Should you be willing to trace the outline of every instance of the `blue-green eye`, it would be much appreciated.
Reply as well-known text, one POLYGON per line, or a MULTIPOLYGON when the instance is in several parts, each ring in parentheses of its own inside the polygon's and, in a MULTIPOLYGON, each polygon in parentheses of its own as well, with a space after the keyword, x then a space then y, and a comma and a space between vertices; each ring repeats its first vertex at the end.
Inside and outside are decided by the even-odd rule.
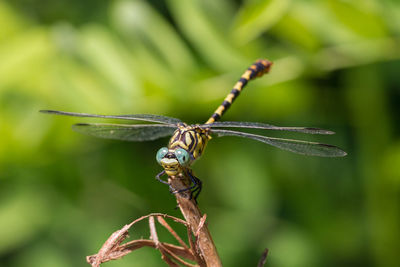
POLYGON ((160 164, 160 163, 162 159, 168 152, 168 148, 167 147, 163 147, 159 149, 156 155, 156 159, 159 164, 160 164))
POLYGON ((179 148, 175 150, 175 155, 181 165, 185 166, 186 165, 189 163, 190 159, 189 153, 185 150, 181 148, 179 148))

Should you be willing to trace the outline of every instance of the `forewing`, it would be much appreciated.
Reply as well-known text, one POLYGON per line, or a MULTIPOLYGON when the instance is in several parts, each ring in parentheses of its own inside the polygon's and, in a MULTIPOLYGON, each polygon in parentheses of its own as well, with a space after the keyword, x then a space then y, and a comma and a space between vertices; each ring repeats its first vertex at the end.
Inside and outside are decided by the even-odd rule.
POLYGON ((213 129, 212 132, 218 135, 216 136, 235 136, 253 139, 279 148, 285 150, 300 154, 313 156, 328 157, 342 157, 347 155, 347 153, 339 148, 335 146, 326 144, 291 139, 275 138, 246 133, 228 130, 223 130, 213 129))
POLYGON ((273 130, 286 131, 299 132, 309 134, 334 134, 334 132, 332 131, 311 127, 284 127, 276 126, 268 124, 255 122, 241 122, 229 121, 225 121, 223 122, 215 122, 211 124, 208 124, 202 125, 203 127, 220 128, 245 128, 262 129, 273 130))
POLYGON ((122 140, 129 141, 146 141, 153 140, 164 137, 172 135, 176 127, 168 125, 144 124, 133 125, 117 124, 86 124, 82 123, 80 124, 76 124, 72 126, 73 130, 84 134, 102 138, 122 140))
POLYGON ((113 119, 130 120, 134 120, 152 122, 160 123, 165 124, 176 124, 182 122, 179 119, 165 116, 149 114, 143 114, 121 115, 103 115, 91 114, 83 113, 67 112, 63 111, 47 110, 40 110, 40 112, 50 114, 61 115, 79 117, 89 117, 100 118, 113 119))

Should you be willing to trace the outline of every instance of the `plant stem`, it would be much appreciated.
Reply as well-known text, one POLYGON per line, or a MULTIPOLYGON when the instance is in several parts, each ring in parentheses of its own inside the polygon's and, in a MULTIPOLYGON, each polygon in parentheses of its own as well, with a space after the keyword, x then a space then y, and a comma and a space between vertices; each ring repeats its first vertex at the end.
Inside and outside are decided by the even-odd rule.
MULTIPOLYGON (((206 223, 204 223, 205 217, 203 217, 197 204, 195 200, 190 198, 190 191, 186 191, 179 193, 175 194, 178 205, 184 217, 186 222, 190 225, 192 231, 195 235, 197 239, 198 249, 198 253, 202 258, 204 262, 203 266, 222 267, 221 261, 211 235, 209 231, 206 223)), ((181 175, 177 176, 173 176, 169 178, 170 185, 176 190, 187 188, 189 184, 189 178, 181 175)))

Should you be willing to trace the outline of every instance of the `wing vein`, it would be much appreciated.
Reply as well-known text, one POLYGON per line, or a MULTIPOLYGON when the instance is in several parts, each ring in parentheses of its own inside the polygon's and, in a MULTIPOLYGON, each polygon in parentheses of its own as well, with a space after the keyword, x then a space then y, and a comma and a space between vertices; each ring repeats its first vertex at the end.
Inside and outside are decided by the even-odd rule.
POLYGON ((204 125, 204 127, 219 128, 243 128, 262 129, 271 130, 286 131, 299 132, 309 134, 322 134, 327 135, 334 134, 334 132, 332 131, 322 129, 313 127, 282 127, 263 123, 253 122, 243 122, 229 121, 225 121, 223 122, 215 122, 211 124, 207 125, 204 125))
POLYGON ((125 124, 111 124, 99 123, 95 124, 87 123, 80 123, 72 126, 74 131, 88 135, 102 138, 111 139, 130 141, 146 141, 153 140, 164 137, 172 135, 176 128, 176 126, 170 125, 144 124, 133 125, 125 124))
POLYGON ((241 132, 236 131, 226 130, 213 129, 211 132, 216 134, 220 137, 225 136, 236 136, 246 138, 248 138, 259 141, 284 150, 290 151, 294 153, 313 156, 328 157, 342 157, 348 154, 339 148, 335 146, 321 143, 290 139, 268 137, 264 136, 241 132))
POLYGON ((100 118, 111 119, 132 120, 143 121, 159 123, 164 124, 176 124, 182 122, 179 119, 165 116, 149 114, 143 114, 121 115, 103 115, 83 113, 67 112, 63 111, 49 110, 40 110, 40 112, 48 114, 60 115, 78 117, 87 117, 100 118))

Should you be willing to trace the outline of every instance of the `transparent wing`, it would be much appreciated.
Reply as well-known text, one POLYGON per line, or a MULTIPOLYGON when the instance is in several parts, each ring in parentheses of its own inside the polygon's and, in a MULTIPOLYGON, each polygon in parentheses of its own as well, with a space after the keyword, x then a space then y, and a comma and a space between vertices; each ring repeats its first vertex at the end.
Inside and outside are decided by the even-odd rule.
POLYGON ((153 140, 164 137, 172 135, 176 127, 171 125, 140 124, 136 125, 114 124, 86 124, 82 123, 80 124, 76 124, 72 126, 73 130, 84 134, 102 138, 115 139, 119 140, 132 141, 146 141, 153 140))
POLYGON ((347 155, 347 153, 339 148, 335 146, 326 144, 296 140, 291 139, 275 138, 246 133, 228 130, 213 129, 211 132, 217 134, 218 137, 225 136, 235 136, 253 139, 279 148, 285 150, 300 154, 313 156, 328 157, 342 157, 347 155))
POLYGON ((89 117, 102 118, 113 119, 132 120, 136 120, 143 121, 160 123, 167 124, 176 124, 182 122, 179 119, 165 116, 148 114, 144 114, 122 115, 101 115, 82 113, 66 112, 62 111, 48 110, 40 110, 40 112, 50 114, 61 115, 79 117, 89 117))
POLYGON ((318 128, 308 127, 281 127, 268 124, 261 123, 255 122, 241 122, 229 121, 226 121, 222 122, 215 122, 211 124, 205 124, 200 126, 206 127, 217 128, 233 127, 231 128, 242 128, 265 129, 272 130, 287 131, 298 132, 310 134, 334 134, 334 132, 332 131, 322 129, 318 128))

